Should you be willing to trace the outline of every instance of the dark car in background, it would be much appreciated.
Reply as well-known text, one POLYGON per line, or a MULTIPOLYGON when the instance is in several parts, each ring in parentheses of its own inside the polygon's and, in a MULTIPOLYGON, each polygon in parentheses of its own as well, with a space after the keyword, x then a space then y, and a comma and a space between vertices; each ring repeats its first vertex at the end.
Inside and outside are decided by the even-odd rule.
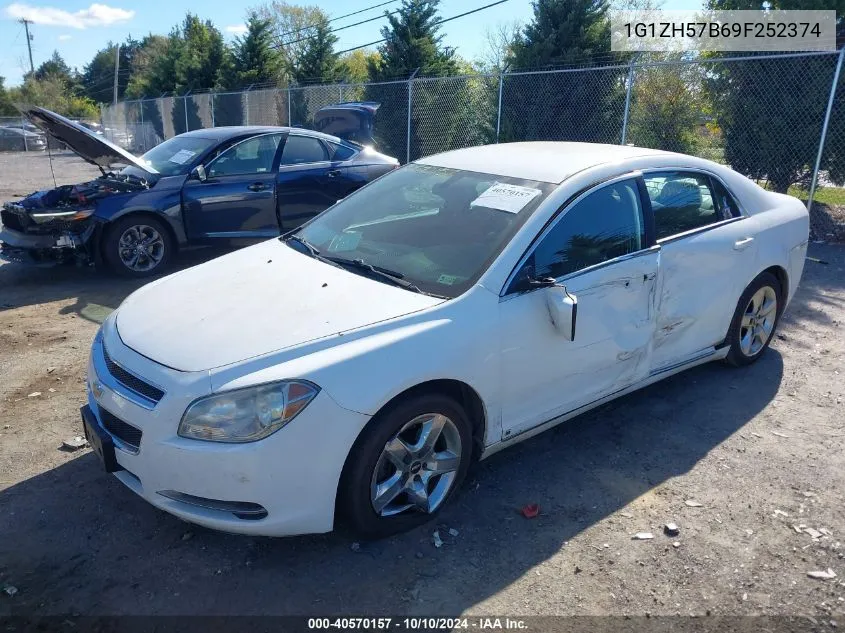
POLYGON ((41 151, 46 149, 47 145, 45 136, 17 126, 4 126, 0 128, 0 151, 41 151))
POLYGON ((13 260, 101 262, 122 275, 143 277, 163 270, 179 247, 226 243, 238 245, 272 237, 295 228, 365 184, 399 166, 398 161, 361 144, 336 136, 298 128, 249 126, 200 129, 176 136, 138 157, 83 126, 43 108, 33 107, 24 110, 30 121, 103 171, 101 177, 89 182, 36 192, 21 200, 4 204, 0 213, 0 257, 13 260), (115 164, 126 165, 118 171, 108 171, 115 164))

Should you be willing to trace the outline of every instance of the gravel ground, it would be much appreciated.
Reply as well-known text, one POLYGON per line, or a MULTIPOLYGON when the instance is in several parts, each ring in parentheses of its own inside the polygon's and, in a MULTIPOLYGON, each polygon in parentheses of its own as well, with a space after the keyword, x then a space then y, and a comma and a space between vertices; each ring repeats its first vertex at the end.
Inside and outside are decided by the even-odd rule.
MULTIPOLYGON (((193 527, 153 508, 102 472, 91 450, 62 452, 61 441, 79 434, 86 354, 99 323, 138 284, 71 267, 38 269, 0 265, 0 587, 17 587, 14 597, 0 592, 0 614, 425 614, 622 614, 807 615, 825 623, 845 616, 845 497, 845 464, 843 416, 845 357, 845 247, 813 244, 809 254, 828 263, 808 261, 800 291, 785 316, 771 350, 753 367, 737 370, 713 363, 665 380, 499 454, 475 467, 458 498, 440 517, 441 549, 432 545, 433 526, 355 548, 345 533, 275 540, 227 535, 193 527), (528 521, 517 512, 526 503, 539 503, 540 516, 528 521), (806 573, 831 568, 838 578, 814 580, 806 573), (680 536, 664 536, 662 524, 677 522, 680 536), (633 533, 651 531, 653 540, 632 540, 633 533), (818 529, 818 539, 792 526, 818 529)), ((50 184, 46 158, 0 155, 0 200, 50 184)), ((71 183, 97 171, 63 156, 56 161, 57 178, 71 183)), ((178 262, 184 268, 206 255, 195 254, 178 262)))

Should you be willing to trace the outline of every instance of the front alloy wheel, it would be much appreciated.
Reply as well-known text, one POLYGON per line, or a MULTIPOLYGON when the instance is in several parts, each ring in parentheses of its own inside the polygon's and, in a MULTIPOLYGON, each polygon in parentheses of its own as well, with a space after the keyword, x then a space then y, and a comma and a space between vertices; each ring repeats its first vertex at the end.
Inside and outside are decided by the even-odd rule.
POLYGON ((411 529, 432 519, 445 505, 463 481, 472 458, 473 427, 463 407, 450 397, 436 393, 422 393, 404 398, 387 406, 372 419, 357 439, 346 460, 337 497, 339 515, 354 532, 365 538, 379 538, 411 529))
POLYGON ((131 277, 146 277, 164 270, 175 250, 175 243, 162 221, 150 214, 126 216, 107 226, 101 246, 103 258, 113 271, 121 275, 131 277))
POLYGON ((417 511, 430 514, 436 511, 445 499, 454 484, 461 457, 461 440, 459 431, 452 420, 441 414, 432 413, 418 416, 403 426, 397 434, 386 443, 373 473, 371 488, 371 502, 376 513, 383 517, 396 515, 408 511, 417 511))
POLYGON ((142 273, 148 272, 160 264, 165 254, 165 243, 160 233, 154 228, 145 224, 137 224, 129 227, 123 232, 118 241, 118 254, 125 267, 133 272, 142 273))

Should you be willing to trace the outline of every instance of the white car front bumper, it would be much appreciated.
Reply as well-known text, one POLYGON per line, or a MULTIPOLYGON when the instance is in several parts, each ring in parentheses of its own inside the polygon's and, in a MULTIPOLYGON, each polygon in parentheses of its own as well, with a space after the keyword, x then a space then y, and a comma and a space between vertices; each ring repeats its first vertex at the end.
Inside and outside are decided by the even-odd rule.
POLYGON ((88 403, 99 424, 114 439, 116 463, 124 469, 113 473, 122 483, 155 506, 188 521, 222 531, 255 535, 278 536, 325 532, 333 530, 336 493, 346 456, 370 416, 343 409, 323 391, 295 419, 275 434, 254 443, 232 444, 185 439, 177 435, 178 424, 188 404, 207 390, 207 375, 200 372, 193 376, 157 365, 122 345, 116 332, 106 336, 111 361, 165 389, 165 395, 152 407, 126 390, 111 374, 103 356, 103 344, 98 336, 92 348, 88 369, 88 403), (131 425, 132 443, 127 443, 125 429, 119 423, 131 425))

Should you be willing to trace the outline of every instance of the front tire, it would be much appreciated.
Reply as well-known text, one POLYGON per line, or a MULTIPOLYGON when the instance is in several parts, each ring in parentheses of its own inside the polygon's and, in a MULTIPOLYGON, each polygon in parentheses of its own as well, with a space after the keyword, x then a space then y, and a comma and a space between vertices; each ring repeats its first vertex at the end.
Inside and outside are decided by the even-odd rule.
POLYGON ((754 279, 741 296, 734 315, 728 337, 730 349, 725 361, 734 366, 744 366, 755 362, 769 345, 772 339, 782 311, 782 292, 779 280, 772 273, 764 272, 754 279))
POLYGON ((377 414, 355 443, 345 466, 339 490, 338 508, 351 530, 363 538, 379 538, 414 528, 433 519, 447 503, 464 479, 472 458, 472 429, 470 421, 462 407, 452 399, 438 394, 423 394, 405 399, 377 414))
POLYGON ((165 270, 170 261, 175 249, 175 244, 163 222, 151 216, 127 216, 116 221, 108 227, 102 243, 103 258, 112 271, 122 276, 138 278, 150 276, 165 270))

